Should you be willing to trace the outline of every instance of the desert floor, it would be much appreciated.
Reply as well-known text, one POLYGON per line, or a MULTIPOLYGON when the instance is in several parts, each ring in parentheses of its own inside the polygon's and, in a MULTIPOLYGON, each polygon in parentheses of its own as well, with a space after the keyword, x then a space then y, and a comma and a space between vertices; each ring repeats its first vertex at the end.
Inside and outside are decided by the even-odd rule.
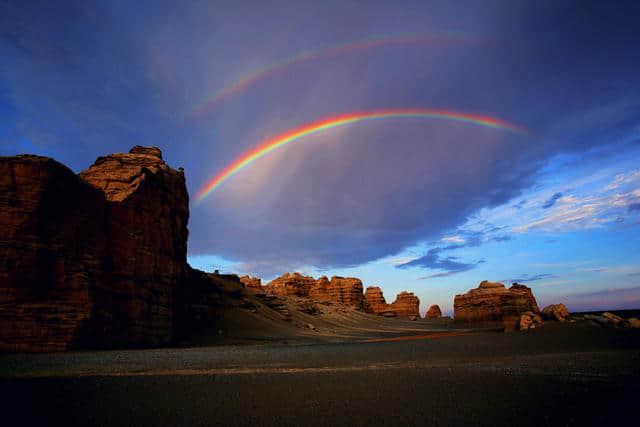
POLYGON ((349 342, 284 343, 280 342, 171 349, 76 352, 42 355, 0 355, 0 391, 5 425, 171 425, 533 425, 537 426, 606 425, 615 422, 636 423, 640 393, 640 333, 636 330, 604 328, 585 322, 569 324, 547 324, 533 331, 506 334, 488 330, 423 333, 417 338, 368 342, 360 337, 349 342))

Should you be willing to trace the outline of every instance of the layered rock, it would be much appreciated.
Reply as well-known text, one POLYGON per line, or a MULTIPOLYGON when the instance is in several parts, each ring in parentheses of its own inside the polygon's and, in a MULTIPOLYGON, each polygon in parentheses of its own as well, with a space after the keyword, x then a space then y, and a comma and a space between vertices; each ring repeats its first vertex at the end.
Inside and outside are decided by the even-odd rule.
POLYGON ((398 294, 395 301, 391 304, 387 304, 382 291, 378 286, 372 286, 367 288, 364 297, 364 310, 369 313, 381 315, 387 317, 405 316, 411 318, 419 319, 419 298, 412 293, 404 292, 398 294))
POLYGON ((424 318, 437 318, 435 319, 442 317, 442 313, 440 308, 439 305, 432 305, 426 313, 424 318))
POLYGON ((362 307, 363 301, 363 285, 360 279, 354 278, 346 278, 337 276, 333 276, 328 286, 329 299, 330 301, 347 305, 354 306, 358 308, 362 307))
POLYGON ((398 316, 404 316, 411 317, 415 316, 419 319, 419 305, 420 303, 419 298, 410 292, 400 292, 397 296, 395 301, 391 305, 391 310, 395 311, 398 316))
POLYGON ((458 321, 474 322, 497 321, 502 321, 506 318, 512 318, 514 325, 523 313, 527 312, 540 313, 539 309, 530 288, 516 283, 509 288, 505 288, 504 284, 482 281, 478 288, 471 290, 464 294, 455 296, 454 303, 454 319, 458 321))
POLYGON ((136 146, 128 153, 118 153, 98 158, 92 166, 79 174, 81 178, 104 193, 107 201, 105 232, 108 242, 108 276, 105 285, 97 288, 97 306, 96 319, 103 316, 106 329, 103 336, 96 336, 100 343, 121 346, 145 344, 156 345, 169 343, 172 337, 173 295, 178 285, 185 278, 189 212, 184 173, 173 169, 164 162, 159 149, 136 146))
POLYGON ((104 347, 150 346, 170 343, 174 335, 175 291, 188 278, 186 258, 187 243, 188 199, 183 172, 172 169, 163 161, 158 148, 134 147, 129 154, 120 153, 98 158, 90 168, 78 175, 52 159, 36 156, 0 157, 0 348, 17 351, 43 351, 62 350, 81 345, 104 347))
POLYGON ((106 201, 102 192, 87 184, 68 168, 52 159, 38 156, 22 155, 13 157, 0 157, 0 349, 15 351, 54 351, 67 349, 87 335, 88 321, 94 308, 94 284, 103 284, 107 243, 103 230, 106 201))
POLYGON ((330 301, 329 294, 329 288, 330 282, 326 276, 321 276, 315 283, 311 288, 309 292, 309 298, 319 301, 330 301))
POLYGON ((262 290, 262 283, 260 278, 252 277, 245 275, 246 276, 241 276, 239 279, 241 282, 246 288, 258 291, 262 290))
POLYGON ((299 273, 295 272, 293 273, 286 273, 282 276, 275 279, 268 283, 264 288, 265 292, 271 295, 286 297, 290 296, 301 297, 308 297, 311 287, 317 282, 311 276, 304 276, 299 273))
POLYGON ((364 306, 366 312, 375 314, 379 314, 389 310, 389 305, 387 304, 382 291, 380 287, 376 286, 371 286, 366 289, 364 296, 365 303, 364 306))
POLYGON ((567 308, 564 304, 553 304, 544 308, 541 313, 545 319, 550 320, 565 321, 568 316, 569 316, 569 312, 567 308))
POLYGON ((525 330, 532 329, 541 324, 543 320, 539 314, 531 312, 526 312, 521 315, 519 319, 518 326, 519 330, 525 330))

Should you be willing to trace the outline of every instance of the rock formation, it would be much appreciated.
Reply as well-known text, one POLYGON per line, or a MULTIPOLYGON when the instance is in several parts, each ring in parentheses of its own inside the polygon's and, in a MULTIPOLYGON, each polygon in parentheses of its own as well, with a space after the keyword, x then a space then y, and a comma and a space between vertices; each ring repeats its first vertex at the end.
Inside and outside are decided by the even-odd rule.
POLYGON ((502 283, 494 283, 483 280, 477 288, 471 290, 464 294, 455 296, 454 303, 454 320, 459 321, 473 322, 502 321, 507 317, 512 318, 515 325, 521 314, 529 311, 535 313, 539 313, 539 309, 530 288, 520 284, 514 283, 510 288, 506 288, 502 283))
POLYGON ((98 158, 92 166, 79 174, 81 178, 104 193, 107 201, 105 234, 109 249, 107 258, 108 272, 105 284, 96 289, 96 317, 104 317, 108 329, 103 336, 92 334, 101 343, 122 346, 144 343, 148 345, 168 344, 172 337, 173 295, 179 283, 185 278, 189 213, 188 204, 189 200, 183 172, 172 169, 163 160, 159 149, 135 146, 127 153, 120 153, 98 158))
POLYGON ((541 313, 545 319, 550 320, 565 321, 569 314, 567 307, 563 304, 553 304, 544 308, 541 313))
POLYGON ((419 318, 419 298, 412 293, 404 292, 398 294, 395 301, 391 304, 387 304, 382 291, 378 286, 372 286, 367 288, 364 297, 364 308, 366 312, 381 315, 387 317, 391 317, 402 316, 419 318))
POLYGON ((442 313, 440 308, 439 305, 432 305, 426 313, 425 318, 437 318, 435 319, 442 317, 442 313))
POLYGON ((539 314, 531 312, 524 312, 520 317, 518 325, 519 330, 525 330, 532 329, 541 324, 543 320, 539 314))
POLYGON ((94 283, 104 283, 105 256, 107 245, 103 230, 106 201, 103 194, 85 182, 68 168, 52 159, 38 156, 23 155, 12 157, 0 157, 0 349, 16 351, 50 351, 65 350, 86 335, 87 321, 93 309, 94 283))
POLYGON ((389 310, 389 305, 387 304, 382 291, 380 287, 376 286, 371 286, 366 289, 364 296, 365 303, 364 307, 366 312, 375 314, 379 314, 389 310))
POLYGON ((354 278, 345 278, 337 276, 333 276, 328 286, 329 294, 329 300, 334 302, 361 308, 363 303, 363 285, 360 279, 354 278))
POLYGON ((285 273, 284 275, 273 280, 266 285, 264 289, 268 294, 285 297, 293 296, 298 297, 308 297, 311 287, 317 282, 311 276, 304 276, 299 273, 295 272, 293 273, 285 273))
POLYGON ((398 316, 415 316, 419 319, 419 305, 420 303, 419 298, 410 292, 400 292, 397 296, 395 301, 391 305, 391 310, 395 311, 398 316))
POLYGON ((329 288, 330 282, 326 276, 321 276, 315 283, 311 288, 309 292, 309 296, 312 300, 323 301, 329 301, 329 288))
POLYGON ((167 166, 157 148, 134 147, 131 151, 98 158, 92 166, 78 175, 53 159, 28 155, 0 158, 0 349, 16 351, 46 351, 63 350, 80 345, 98 347, 156 346, 169 343, 173 340, 176 308, 175 294, 180 284, 188 280, 191 272, 186 262, 187 245, 188 197, 183 173, 167 166))
POLYGON ((250 289, 257 291, 261 291, 262 289, 262 283, 260 278, 252 277, 245 275, 246 276, 241 276, 239 279, 244 286, 249 289, 250 289))

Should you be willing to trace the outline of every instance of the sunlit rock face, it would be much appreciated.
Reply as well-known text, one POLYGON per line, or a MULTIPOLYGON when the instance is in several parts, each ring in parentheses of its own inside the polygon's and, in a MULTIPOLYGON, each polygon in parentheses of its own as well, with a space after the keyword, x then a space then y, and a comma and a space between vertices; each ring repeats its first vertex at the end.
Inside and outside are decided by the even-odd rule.
POLYGON ((419 317, 419 307, 420 303, 419 298, 410 292, 405 291, 398 294, 395 301, 390 305, 391 310, 393 310, 399 316, 413 317, 414 316, 419 317))
POLYGON ((391 304, 387 304, 382 291, 378 286, 372 286, 367 288, 364 298, 364 308, 368 313, 383 315, 381 314, 390 315, 392 313, 396 316, 414 317, 419 318, 419 298, 412 293, 406 292, 402 292, 398 294, 395 301, 391 304))
POLYGON ((174 293, 189 271, 186 261, 187 246, 188 196, 183 173, 170 168, 163 160, 159 148, 135 147, 128 153, 120 153, 98 158, 92 166, 78 175, 52 159, 36 156, 0 157, 0 287, 0 348, 15 351, 55 351, 81 346, 104 347, 155 346, 168 343, 173 339, 174 293))
POLYGON ((493 321, 503 321, 505 317, 517 317, 526 312, 540 313, 540 311, 530 288, 520 284, 514 283, 510 288, 506 288, 502 283, 484 281, 475 289, 473 289, 464 294, 455 296, 454 303, 454 319, 458 321, 476 322, 493 321))
POLYGON ((309 276, 304 276, 299 273, 296 272, 292 273, 286 273, 282 276, 275 279, 270 282, 265 286, 265 290, 268 294, 286 297, 290 296, 301 297, 308 297, 312 287, 316 282, 316 280, 309 276))
POLYGON ((244 286, 248 289, 249 289, 256 291, 261 291, 262 289, 262 282, 260 278, 252 277, 245 275, 246 276, 241 276, 239 279, 244 286))

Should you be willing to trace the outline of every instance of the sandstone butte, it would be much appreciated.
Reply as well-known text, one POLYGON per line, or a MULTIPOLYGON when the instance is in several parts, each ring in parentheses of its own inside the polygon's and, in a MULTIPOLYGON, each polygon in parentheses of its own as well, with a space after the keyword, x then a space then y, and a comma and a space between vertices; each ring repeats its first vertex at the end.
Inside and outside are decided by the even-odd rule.
MULTIPOLYGON (((0 350, 21 351, 59 351, 79 346, 98 347, 143 347, 165 345, 173 341, 179 331, 193 327, 192 307, 213 298, 206 274, 190 268, 186 261, 187 249, 188 196, 183 172, 172 169, 163 160, 159 149, 136 146, 128 153, 118 153, 98 158, 93 165, 78 175, 51 158, 29 155, 0 158, 0 350)), ((199 320, 206 322, 207 316, 200 313, 199 320)))
MULTIPOLYGON (((176 170, 167 165, 159 148, 135 146, 127 153, 117 153, 98 158, 88 169, 78 174, 51 158, 31 155, 0 157, 0 351, 60 351, 80 347, 99 348, 151 347, 171 344, 202 327, 210 326, 217 316, 213 308, 220 303, 220 280, 233 280, 252 290, 284 296, 294 296, 342 304, 378 313, 379 309, 372 309, 365 300, 360 279, 339 277, 314 279, 295 273, 283 276, 262 287, 260 279, 205 273, 191 268, 187 262, 189 199, 182 169, 176 170)), ((400 293, 395 302, 387 306, 380 292, 385 309, 409 316, 418 315, 419 299, 411 293, 400 293)))
POLYGON ((282 297, 290 297, 307 298, 314 301, 323 302, 337 303, 363 310, 368 313, 379 314, 392 312, 398 316, 419 316, 419 301, 418 297, 408 292, 401 292, 392 304, 387 304, 379 287, 368 287, 363 296, 363 285, 360 279, 335 276, 329 280, 325 275, 317 279, 295 272, 286 274, 271 281, 263 288, 266 293, 282 297))
POLYGON ((442 313, 440 308, 439 305, 432 305, 428 310, 426 313, 425 318, 438 318, 442 317, 442 313))
POLYGON ((525 312, 540 313, 537 303, 530 289, 526 286, 515 283, 508 289, 501 283, 483 281, 477 288, 471 290, 464 294, 455 296, 454 303, 454 320, 459 321, 472 322, 503 321, 507 319, 513 319, 515 323, 525 312))
POLYGON ((412 293, 406 292, 402 292, 398 294, 395 301, 391 304, 387 304, 382 291, 379 286, 371 286, 366 289, 364 298, 365 300, 365 311, 370 313, 382 315, 384 313, 388 316, 390 311, 391 312, 398 316, 415 317, 419 318, 419 298, 412 293))

